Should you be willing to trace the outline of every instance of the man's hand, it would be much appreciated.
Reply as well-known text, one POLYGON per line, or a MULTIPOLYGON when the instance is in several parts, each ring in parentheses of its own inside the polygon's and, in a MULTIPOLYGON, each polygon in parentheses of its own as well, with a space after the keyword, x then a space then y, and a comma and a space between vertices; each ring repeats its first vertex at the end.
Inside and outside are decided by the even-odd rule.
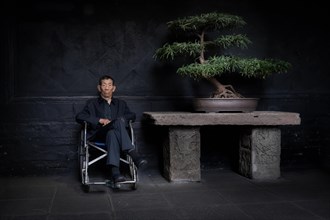
POLYGON ((99 123, 103 125, 104 126, 110 123, 111 121, 111 120, 103 118, 100 118, 99 121, 99 123))

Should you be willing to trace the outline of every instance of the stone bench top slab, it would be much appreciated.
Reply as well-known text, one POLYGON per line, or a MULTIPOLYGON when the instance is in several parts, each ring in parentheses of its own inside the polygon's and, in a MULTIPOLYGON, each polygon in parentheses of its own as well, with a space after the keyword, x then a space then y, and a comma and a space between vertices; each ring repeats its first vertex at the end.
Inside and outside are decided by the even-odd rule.
POLYGON ((291 112, 267 111, 253 111, 255 112, 243 113, 203 113, 181 112, 144 112, 143 115, 147 120, 156 125, 169 126, 192 126, 215 125, 242 125, 265 126, 294 125, 299 125, 301 121, 299 113, 291 112))

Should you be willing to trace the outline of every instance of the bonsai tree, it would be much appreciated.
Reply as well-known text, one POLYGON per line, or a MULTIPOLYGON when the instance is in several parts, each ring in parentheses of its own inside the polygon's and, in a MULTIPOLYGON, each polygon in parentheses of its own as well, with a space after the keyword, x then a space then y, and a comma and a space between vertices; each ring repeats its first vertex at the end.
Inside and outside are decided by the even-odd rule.
POLYGON ((247 24, 241 17, 229 14, 219 13, 207 13, 195 16, 191 16, 171 21, 167 23, 168 28, 173 31, 184 34, 189 40, 182 42, 167 43, 160 48, 156 50, 155 59, 166 60, 173 60, 178 56, 191 57, 193 61, 188 64, 183 65, 176 70, 178 74, 191 77, 197 80, 206 79, 216 88, 210 97, 217 98, 241 98, 243 96, 236 92, 232 85, 224 85, 219 79, 222 74, 237 73, 244 77, 265 78, 274 73, 279 73, 286 72, 291 67, 290 63, 281 60, 269 59, 246 58, 230 55, 224 55, 225 50, 234 47, 242 49, 246 48, 251 42, 245 35, 239 34, 234 34, 228 35, 220 34, 221 31, 227 31, 237 27, 241 27, 247 24))

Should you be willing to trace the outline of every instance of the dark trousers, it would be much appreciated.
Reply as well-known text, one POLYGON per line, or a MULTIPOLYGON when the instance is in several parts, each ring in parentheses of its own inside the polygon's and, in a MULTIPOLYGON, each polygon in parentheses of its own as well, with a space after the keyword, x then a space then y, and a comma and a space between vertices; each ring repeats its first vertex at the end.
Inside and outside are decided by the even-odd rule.
POLYGON ((122 117, 117 119, 112 121, 108 125, 104 126, 98 130, 94 136, 89 139, 92 141, 100 141, 105 142, 107 149, 108 153, 107 160, 107 165, 113 165, 119 167, 120 159, 120 155, 122 151, 126 151, 126 152, 131 150, 135 148, 132 144, 130 136, 129 136, 125 121, 122 117))

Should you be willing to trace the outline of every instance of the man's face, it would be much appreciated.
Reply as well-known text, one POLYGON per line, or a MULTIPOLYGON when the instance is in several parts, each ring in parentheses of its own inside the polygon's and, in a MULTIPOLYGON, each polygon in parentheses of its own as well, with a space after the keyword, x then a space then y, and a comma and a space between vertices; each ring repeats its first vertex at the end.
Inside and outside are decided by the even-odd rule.
POLYGON ((103 79, 101 85, 98 85, 98 89, 101 94, 102 97, 107 98, 111 98, 113 93, 114 92, 116 88, 113 84, 113 81, 110 79, 105 79, 104 81, 103 79))

